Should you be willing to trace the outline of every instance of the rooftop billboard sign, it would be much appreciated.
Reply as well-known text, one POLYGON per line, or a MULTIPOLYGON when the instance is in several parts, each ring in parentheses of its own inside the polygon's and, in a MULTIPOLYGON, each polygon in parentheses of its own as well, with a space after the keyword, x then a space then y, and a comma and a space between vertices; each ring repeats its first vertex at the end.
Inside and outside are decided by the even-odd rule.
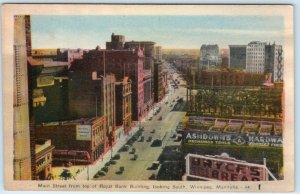
POLYGON ((269 172, 265 165, 249 163, 244 161, 237 160, 228 156, 229 157, 213 156, 207 156, 191 154, 188 154, 185 159, 186 159, 186 176, 199 179, 206 180, 232 181, 263 181, 267 180, 268 174, 269 172))
POLYGON ((244 133, 222 132, 207 131, 195 130, 185 130, 183 133, 183 139, 184 143, 189 144, 208 144, 231 145, 240 145, 251 146, 274 147, 282 147, 282 143, 283 141, 282 136, 266 135, 261 135, 244 133))

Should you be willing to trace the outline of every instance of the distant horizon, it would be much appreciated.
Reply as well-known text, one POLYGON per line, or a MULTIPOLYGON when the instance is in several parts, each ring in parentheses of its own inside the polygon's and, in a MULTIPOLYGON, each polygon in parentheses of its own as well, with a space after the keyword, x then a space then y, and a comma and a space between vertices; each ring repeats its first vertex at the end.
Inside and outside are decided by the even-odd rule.
POLYGON ((106 42, 110 42, 112 33, 125 36, 125 41, 152 41, 163 48, 170 49, 200 49, 202 44, 218 44, 220 48, 228 48, 228 45, 245 45, 252 41, 273 42, 283 45, 284 41, 284 30, 283 17, 277 16, 199 16, 124 16, 119 15, 109 16, 79 16, 69 15, 65 16, 51 15, 31 15, 32 48, 38 49, 49 48, 71 48, 94 49, 98 45, 105 50, 106 42))

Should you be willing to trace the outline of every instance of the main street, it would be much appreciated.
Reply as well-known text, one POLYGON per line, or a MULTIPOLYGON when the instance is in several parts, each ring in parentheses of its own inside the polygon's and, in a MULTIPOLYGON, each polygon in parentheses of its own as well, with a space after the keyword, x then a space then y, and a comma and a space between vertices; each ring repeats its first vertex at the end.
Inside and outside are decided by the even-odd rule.
MULTIPOLYGON (((179 122, 181 122, 185 114, 185 102, 176 102, 180 98, 185 99, 186 88, 180 86, 176 89, 170 86, 169 93, 162 102, 155 105, 161 108, 158 114, 151 116, 139 124, 143 127, 142 133, 132 145, 128 151, 119 151, 120 159, 115 160, 117 164, 110 164, 108 167, 108 172, 104 175, 95 178, 95 180, 149 180, 150 176, 157 178, 160 167, 156 168, 151 168, 152 164, 160 160, 163 152, 166 152, 166 149, 173 146, 176 147, 180 147, 181 141, 178 141, 178 137, 175 130, 179 122), (156 146, 152 143, 156 140, 162 140, 162 146, 156 146), (133 160, 134 156, 131 152, 133 147, 138 159, 133 160), (124 168, 124 172, 120 172, 120 167, 124 168)), ((173 74, 173 80, 177 79, 180 83, 184 85, 184 82, 174 70, 168 72, 173 74)), ((172 79, 168 80, 172 83, 172 79)))

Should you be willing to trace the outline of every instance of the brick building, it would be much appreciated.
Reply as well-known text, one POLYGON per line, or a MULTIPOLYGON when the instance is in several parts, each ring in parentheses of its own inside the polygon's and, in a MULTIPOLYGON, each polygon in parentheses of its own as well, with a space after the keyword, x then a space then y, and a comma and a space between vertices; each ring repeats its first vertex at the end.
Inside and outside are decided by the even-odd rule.
POLYGON ((36 139, 35 146, 35 150, 36 160, 35 158, 36 166, 36 180, 48 180, 52 178, 51 176, 52 172, 52 152, 55 146, 51 145, 51 140, 49 139, 36 139))
POLYGON ((70 69, 68 75, 69 79, 68 85, 68 89, 69 115, 71 119, 88 118, 105 115, 106 119, 106 123, 107 135, 112 142, 114 140, 115 120, 115 76, 111 74, 106 74, 106 76, 101 76, 96 72, 86 71, 82 71, 74 67, 70 69))
POLYGON ((14 172, 13 173, 14 180, 30 180, 35 177, 34 142, 32 138, 32 127, 30 127, 30 94, 28 80, 27 57, 31 55, 31 45, 30 22, 30 16, 20 15, 14 15, 14 36, 13 49, 14 65, 13 63, 14 70, 13 103, 13 116, 14 120, 13 131, 13 140, 14 138, 13 149, 14 153, 13 168, 14 172))
POLYGON ((163 75, 162 62, 157 61, 157 62, 154 63, 154 102, 158 102, 162 100, 165 94, 164 82, 163 78, 164 79, 163 75))
POLYGON ((50 139, 55 148, 53 151, 53 165, 77 165, 88 164, 92 163, 98 159, 105 151, 108 145, 108 140, 106 136, 106 120, 104 116, 100 117, 86 118, 75 120, 56 122, 45 123, 36 126, 36 138, 50 139))
POLYGON ((57 61, 64 61, 69 63, 70 65, 71 63, 72 62, 77 59, 82 59, 84 53, 89 51, 87 50, 89 49, 66 49, 60 48, 62 49, 57 49, 57 61))
POLYGON ((221 68, 228 68, 229 54, 229 50, 224 48, 222 49, 220 49, 221 63, 221 68))
POLYGON ((125 36, 121 35, 116 35, 113 33, 112 32, 111 38, 111 42, 106 42, 106 49, 109 50, 120 50, 124 49, 125 40, 125 36))
POLYGON ((116 125, 119 126, 123 126, 125 134, 129 132, 131 125, 132 121, 131 104, 131 93, 132 95, 131 88, 131 82, 128 77, 125 77, 124 79, 119 82, 116 82, 116 125))
MULTIPOLYGON (((161 47, 157 48, 157 52, 155 54, 155 42, 149 41, 131 41, 125 42, 125 36, 121 35, 115 35, 114 32, 111 36, 111 42, 106 42, 106 49, 109 50, 140 50, 140 49, 144 50, 144 70, 143 87, 144 95, 143 99, 144 101, 141 110, 141 112, 148 112, 153 106, 153 71, 154 59, 157 55, 157 57, 161 56, 161 47)), ((137 118, 134 113, 133 115, 135 119, 137 118)), ((144 113, 141 114, 144 115, 144 113)))
POLYGON ((153 106, 153 101, 154 103, 153 96, 154 93, 153 88, 154 83, 153 81, 154 69, 154 65, 155 49, 154 51, 155 42, 149 41, 129 41, 124 43, 126 44, 124 45, 125 49, 143 49, 144 51, 144 58, 145 62, 144 67, 145 71, 145 75, 143 83, 144 87, 144 108, 143 108, 147 113, 153 106))
POLYGON ((167 93, 168 95, 169 90, 168 81, 168 70, 163 70, 162 76, 163 78, 163 83, 164 93, 164 97, 167 93))
POLYGON ((154 49, 154 59, 160 61, 162 61, 162 47, 160 46, 155 46, 154 49))
POLYGON ((144 50, 145 64, 145 69, 149 69, 153 68, 154 61, 154 57, 155 55, 154 50, 155 42, 149 41, 127 41, 129 42, 125 42, 124 48, 127 49, 142 49, 144 50))
POLYGON ((68 110, 68 84, 67 69, 67 65, 53 66, 52 65, 48 66, 45 65, 45 62, 38 62, 37 64, 35 60, 29 60, 31 77, 30 82, 30 86, 32 89, 32 100, 33 114, 36 124, 39 124, 43 122, 49 122, 56 121, 65 120, 69 119, 68 110))
POLYGON ((145 78, 144 63, 144 54, 143 50, 136 49, 134 50, 104 50, 97 48, 95 50, 91 50, 83 56, 83 60, 75 60, 70 67, 70 71, 82 73, 85 72, 97 72, 98 75, 103 75, 109 73, 111 73, 115 75, 116 80, 121 80, 125 77, 129 77, 131 81, 132 97, 132 119, 137 120, 142 119, 147 112, 147 110, 144 105, 144 84, 145 78))

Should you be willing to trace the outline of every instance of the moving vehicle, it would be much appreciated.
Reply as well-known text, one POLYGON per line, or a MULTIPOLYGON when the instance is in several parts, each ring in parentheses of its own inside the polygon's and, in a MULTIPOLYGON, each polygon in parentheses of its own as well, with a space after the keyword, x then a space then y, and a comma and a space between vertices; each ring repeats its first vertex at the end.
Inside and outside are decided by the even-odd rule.
POLYGON ((153 165, 149 168, 152 170, 154 170, 158 169, 159 165, 160 167, 160 162, 159 161, 155 161, 151 164, 153 165))
POLYGON ((176 101, 179 102, 183 102, 183 98, 180 98, 176 101))
POLYGON ((151 146, 152 147, 158 147, 162 146, 162 140, 158 139, 154 140, 151 146))

